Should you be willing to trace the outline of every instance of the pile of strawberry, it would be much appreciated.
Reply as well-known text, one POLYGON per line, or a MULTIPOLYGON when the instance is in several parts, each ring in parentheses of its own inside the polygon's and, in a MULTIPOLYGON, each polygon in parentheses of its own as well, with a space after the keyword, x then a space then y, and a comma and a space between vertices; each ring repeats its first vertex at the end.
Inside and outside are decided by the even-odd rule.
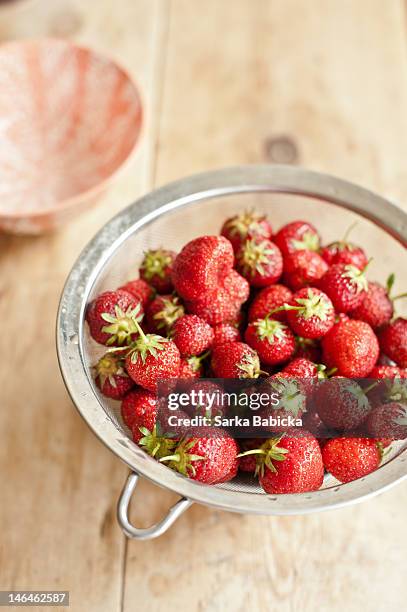
POLYGON ((384 449, 391 441, 407 437, 407 411, 401 400, 406 395, 401 383, 407 376, 407 319, 394 316, 394 300, 390 293, 395 279, 391 276, 386 287, 366 279, 365 270, 369 263, 364 250, 344 239, 321 247, 319 233, 309 222, 291 221, 274 234, 267 218, 250 212, 227 219, 219 236, 203 236, 188 242, 178 254, 165 249, 147 251, 139 271, 140 277, 115 290, 101 294, 89 304, 86 317, 93 340, 109 347, 94 369, 96 383, 105 396, 121 401, 122 417, 137 444, 168 467, 204 484, 217 484, 234 478, 239 470, 253 473, 267 493, 295 493, 316 490, 321 486, 325 470, 346 483, 379 468, 384 449), (180 430, 176 435, 165 436, 157 425, 157 381, 174 378, 256 378, 262 376, 266 384, 283 385, 287 378, 304 388, 304 380, 314 381, 330 375, 330 386, 319 386, 311 406, 300 405, 295 409, 303 418, 304 430, 271 432, 269 438, 236 440, 223 429, 180 430), (374 378, 387 385, 385 398, 374 389, 364 389, 354 378, 374 378), (319 440, 304 427, 313 431, 333 429, 341 434, 319 440), (339 403, 332 389, 346 380, 347 386, 339 403), (357 437, 361 424, 368 430, 371 437, 357 437))

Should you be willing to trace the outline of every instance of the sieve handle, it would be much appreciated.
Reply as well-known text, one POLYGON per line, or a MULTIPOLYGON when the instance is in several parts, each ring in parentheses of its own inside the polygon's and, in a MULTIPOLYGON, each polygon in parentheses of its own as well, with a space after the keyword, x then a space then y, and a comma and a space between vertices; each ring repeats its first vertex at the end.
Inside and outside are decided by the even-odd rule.
POLYGON ((118 501, 117 514, 118 523, 127 537, 141 541, 155 538, 160 536, 165 533, 180 516, 191 506, 193 502, 186 498, 182 498, 171 507, 166 515, 162 520, 148 528, 137 528, 130 523, 128 516, 128 511, 131 497, 137 485, 140 476, 136 472, 131 472, 128 477, 118 501))

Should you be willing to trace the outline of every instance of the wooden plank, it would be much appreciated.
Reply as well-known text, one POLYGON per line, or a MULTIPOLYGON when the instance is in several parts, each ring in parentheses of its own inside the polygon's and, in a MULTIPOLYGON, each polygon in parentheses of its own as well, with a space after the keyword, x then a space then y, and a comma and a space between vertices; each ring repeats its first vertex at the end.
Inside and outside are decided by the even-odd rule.
MULTIPOLYGON (((191 172, 238 163, 295 159, 309 167, 341 175, 405 202, 407 193, 404 163, 407 138, 407 94, 404 15, 401 1, 389 0, 384 11, 381 0, 342 1, 315 0, 311 3, 292 0, 236 0, 232 3, 208 0, 203 8, 190 0, 172 0, 163 99, 158 143, 156 182, 160 184, 191 172)), ((138 601, 146 602, 153 611, 185 609, 212 611, 259 609, 310 612, 317 608, 334 612, 343 610, 375 612, 403 606, 407 592, 402 580, 404 563, 403 539, 406 535, 405 510, 407 489, 406 484, 360 506, 317 515, 298 517, 251 517, 223 513, 195 506, 165 536, 149 544, 128 543, 124 598, 124 611, 134 610, 138 601)), ((144 483, 142 508, 134 501, 134 516, 145 525, 152 511, 155 519, 168 503, 168 496, 144 483)))
MULTIPOLYGON (((0 316, 4 324, 0 342, 2 355, 7 355, 6 367, 0 368, 1 407, 0 420, 3 439, 0 448, 1 481, 0 528, 0 589, 62 589, 71 591, 71 610, 78 611, 114 612, 121 609, 122 576, 125 540, 116 523, 115 504, 126 475, 125 467, 100 444, 76 413, 66 393, 60 376, 55 353, 54 327, 57 304, 66 275, 82 247, 107 218, 146 190, 149 180, 155 129, 153 112, 157 87, 154 77, 160 33, 155 27, 163 6, 158 0, 116 0, 113 9, 110 0, 93 0, 85 3, 78 0, 58 13, 58 21, 46 21, 49 33, 53 33, 64 24, 72 25, 77 40, 123 59, 140 84, 149 110, 142 143, 135 159, 99 206, 56 234, 39 238, 0 237, 0 316)), ((24 35, 35 34, 36 20, 33 32, 26 21, 24 35)), ((41 3, 45 21, 48 17, 48 3, 41 3)))

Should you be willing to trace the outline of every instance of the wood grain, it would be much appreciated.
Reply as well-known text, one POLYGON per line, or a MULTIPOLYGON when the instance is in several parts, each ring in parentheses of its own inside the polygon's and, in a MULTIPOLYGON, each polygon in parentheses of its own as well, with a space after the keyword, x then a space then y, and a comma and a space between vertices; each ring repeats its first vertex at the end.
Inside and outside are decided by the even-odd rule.
MULTIPOLYGON (((148 188, 155 129, 152 113, 147 115, 143 142, 135 159, 99 206, 59 233, 39 238, 0 237, 0 315, 5 324, 0 341, 1 353, 7 357, 7 366, 0 369, 1 409, 0 420, 3 439, 0 449, 1 481, 0 526, 0 589, 66 589, 71 591, 71 610, 117 612, 121 607, 124 549, 125 541, 116 523, 115 504, 126 474, 124 466, 99 443, 76 413, 64 389, 56 360, 54 330, 57 305, 66 275, 83 246, 103 222, 148 188)), ((154 78, 159 45, 157 23, 163 6, 159 1, 139 0, 129 3, 125 0, 115 0, 113 12, 111 1, 67 3, 58 20, 69 17, 77 23, 77 39, 119 57, 138 79, 148 109, 154 109, 157 83, 154 78)), ((48 21, 49 34, 56 24, 48 21)), ((41 3, 45 14, 49 5, 41 3)))
MULTIPOLYGON (((407 195, 404 166, 406 133, 405 35, 402 3, 389 1, 384 12, 382 1, 340 2, 319 0, 308 3, 289 0, 255 2, 236 0, 232 3, 209 0, 197 19, 197 4, 188 0, 172 0, 155 177, 157 185, 197 171, 245 162, 286 161, 278 156, 294 150, 294 159, 307 166, 344 176, 403 201, 407 195)), ((249 517, 223 513, 194 506, 167 535, 147 545, 128 543, 123 610, 134 610, 137 601, 146 601, 157 612, 187 608, 205 611, 271 610, 311 612, 316 609, 379 612, 402 606, 406 594, 402 569, 406 567, 402 539, 406 537, 405 514, 407 491, 406 485, 358 507, 304 517, 249 517)), ((134 503, 134 516, 145 521, 150 508, 164 496, 145 483, 143 494, 147 505, 134 503)))
MULTIPOLYGON (((100 205, 56 235, 26 239, 0 236, 0 316, 3 323, 0 344, 4 367, 0 368, 1 426, 0 588, 70 589, 73 612, 131 612, 138 609, 217 611, 259 609, 310 612, 315 610, 380 612, 404 607, 407 591, 404 583, 407 489, 405 485, 361 505, 324 514, 300 517, 247 517, 193 506, 164 537, 149 543, 126 543, 115 521, 115 504, 127 470, 99 443, 76 414, 60 380, 54 347, 55 310, 64 279, 79 251, 103 222, 150 187, 196 171, 244 162, 294 161, 357 181, 403 202, 407 200, 406 158, 407 122, 406 17, 402 0, 366 0, 314 0, 308 3, 297 0, 208 0, 203 5, 195 0, 56 0, 51 11, 44 0, 35 0, 37 17, 0 20, 0 39, 41 34, 66 35, 116 56, 134 73, 143 91, 147 111, 145 131, 138 155, 100 205)), ((133 516, 141 526, 160 518, 175 496, 143 482, 134 499, 133 516)))

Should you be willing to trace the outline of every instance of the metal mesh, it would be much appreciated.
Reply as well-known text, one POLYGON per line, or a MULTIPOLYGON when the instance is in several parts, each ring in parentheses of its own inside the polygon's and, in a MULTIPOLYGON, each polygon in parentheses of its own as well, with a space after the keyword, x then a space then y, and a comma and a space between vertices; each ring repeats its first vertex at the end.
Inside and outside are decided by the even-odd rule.
MULTIPOLYGON (((201 235, 219 233, 223 220, 228 216, 253 208, 267 215, 275 230, 291 220, 303 219, 311 222, 317 227, 325 244, 341 238, 352 223, 358 221, 350 238, 366 249, 369 254, 376 256, 370 267, 368 277, 384 284, 390 272, 396 272, 396 284, 395 293, 400 292, 407 286, 407 270, 400 264, 406 256, 403 246, 378 227, 364 218, 338 206, 299 196, 265 193, 253 193, 205 200, 164 214, 133 234, 113 252, 103 269, 96 279, 90 295, 91 299, 102 291, 115 288, 138 276, 138 268, 145 249, 163 247, 178 251, 188 240, 201 235)), ((101 407, 119 430, 131 438, 130 432, 121 420, 120 403, 108 400, 101 395, 92 380, 94 391, 98 397, 101 407)), ((85 326, 83 344, 88 376, 92 379, 90 368, 105 351, 91 339, 85 326)), ((261 494, 263 490, 249 477, 240 474, 234 481, 218 486, 223 489, 261 494)), ((407 444, 397 443, 386 457, 387 462, 398 454, 407 444)), ((338 482, 328 474, 324 481, 323 488, 337 486, 338 482)), ((406 314, 406 308, 399 301, 397 310, 401 314, 406 314)))

